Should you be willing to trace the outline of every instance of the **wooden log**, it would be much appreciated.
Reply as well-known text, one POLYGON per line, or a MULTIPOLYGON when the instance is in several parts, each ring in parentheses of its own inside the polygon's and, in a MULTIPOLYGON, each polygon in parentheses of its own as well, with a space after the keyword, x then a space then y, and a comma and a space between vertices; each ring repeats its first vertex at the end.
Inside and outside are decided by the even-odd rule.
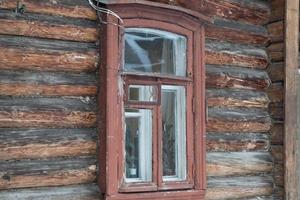
POLYGON ((39 84, 60 85, 88 85, 95 86, 97 85, 97 81, 96 74, 94 73, 82 73, 78 74, 74 73, 63 73, 43 72, 21 71, 6 71, 2 70, 1 72, 0 70, 0 83, 30 83, 39 84))
POLYGON ((69 17, 78 18, 82 18, 87 19, 96 20, 96 12, 89 6, 88 2, 79 0, 68 1, 60 0, 53 1, 49 0, 20 0, 22 1, 16 0, 2 0, 0 3, 0 8, 13 10, 17 7, 17 3, 21 1, 21 4, 25 6, 26 10, 26 12, 38 13, 50 15, 55 15, 69 17))
POLYGON ((97 87, 93 86, 71 85, 50 85, 22 84, 0 84, 0 95, 15 96, 95 96, 97 92, 97 87))
POLYGON ((206 86, 209 88, 229 88, 246 89, 261 90, 269 87, 270 83, 270 81, 268 75, 265 71, 261 71, 250 69, 245 69, 237 67, 226 67, 228 66, 219 67, 212 65, 207 65, 206 68, 206 86))
POLYGON ((248 198, 260 196, 268 196, 272 194, 273 183, 272 182, 272 178, 268 176, 252 176, 248 177, 237 177, 229 178, 231 177, 221 178, 210 178, 208 181, 208 187, 205 200, 228 200, 235 199, 248 198))
POLYGON ((251 68, 264 69, 268 66, 269 62, 268 57, 265 50, 260 48, 237 44, 230 43, 226 42, 219 42, 211 40, 206 40, 206 55, 205 59, 207 64, 216 65, 231 65, 244 67, 251 68))
POLYGON ((278 186, 280 187, 284 187, 284 168, 283 164, 275 164, 274 167, 274 183, 278 188, 278 186))
POLYGON ((273 81, 271 82, 276 82, 283 81, 284 77, 284 63, 282 62, 274 62, 272 63, 271 63, 267 70, 271 80, 273 81))
POLYGON ((97 82, 95 74, 86 74, 56 73, 36 72, 24 71, 20 72, 4 71, 0 71, 0 95, 5 96, 95 96, 97 92, 97 82))
POLYGON ((67 98, 61 97, 57 98, 35 97, 25 97, 19 98, 9 97, 5 97, 1 96, 0 101, 0 110, 11 110, 11 109, 27 111, 25 110, 49 110, 51 111, 56 110, 60 110, 64 111, 68 110, 87 111, 97 111, 96 106, 97 106, 96 99, 95 97, 77 97, 67 98))
POLYGON ((277 187, 275 186, 273 191, 273 195, 274 199, 279 200, 285 199, 284 198, 284 187, 277 187))
POLYGON ((271 120, 268 113, 265 111, 253 109, 235 109, 213 108, 208 108, 208 116, 207 131, 210 132, 266 132, 270 130, 271 126, 271 120))
POLYGON ((76 72, 91 71, 95 71, 98 60, 98 54, 96 50, 96 46, 92 44, 72 42, 60 41, 41 39, 34 39, 21 37, 5 36, 0 36, 0 69, 18 70, 23 69, 43 71, 72 71, 76 72))
POLYGON ((92 129, 6 129, 0 128, 0 160, 19 159, 43 159, 53 157, 73 156, 92 155, 96 155, 96 130, 92 129))
POLYGON ((284 43, 280 42, 282 43, 274 43, 272 44, 267 48, 270 60, 273 62, 282 62, 284 59, 284 43))
POLYGON ((248 134, 243 133, 239 134, 240 133, 208 133, 207 136, 206 144, 207 148, 207 151, 216 152, 223 152, 254 151, 268 151, 270 144, 268 136, 260 133, 246 133, 248 134))
POLYGON ((282 103, 270 103, 269 107, 269 111, 271 118, 277 122, 283 122, 284 120, 284 107, 282 103))
POLYGON ((208 0, 204 2, 196 0, 184 1, 186 0, 175 0, 171 1, 167 0, 151 0, 151 1, 167 3, 174 5, 182 6, 196 11, 204 13, 208 16, 215 18, 223 18, 245 22, 255 24, 265 24, 268 22, 270 14, 270 9, 268 5, 263 1, 247 2, 239 0, 233 1, 235 0, 228 0, 224 1, 220 0, 208 0))
POLYGON ((62 128, 67 128, 78 127, 87 128, 96 126, 96 114, 93 112, 71 111, 18 111, 12 110, 10 111, 0 111, 0 127, 3 128, 62 128))
POLYGON ((264 92, 248 90, 232 89, 226 89, 228 90, 220 89, 207 89, 206 92, 207 104, 208 106, 231 107, 237 107, 258 108, 267 108, 269 103, 269 99, 266 93, 264 92))
POLYGON ((15 35, 35 37, 45 38, 49 38, 67 40, 75 41, 92 42, 96 41, 98 37, 97 31, 95 22, 93 27, 88 27, 84 25, 90 22, 84 21, 80 25, 72 24, 72 21, 69 19, 65 19, 68 20, 68 24, 60 24, 58 20, 54 20, 57 18, 51 17, 47 17, 42 15, 36 16, 30 16, 26 14, 18 15, 11 13, 2 13, 6 11, 0 10, 0 34, 15 35))
POLYGON ((283 87, 282 83, 273 83, 269 89, 268 88, 267 93, 269 97, 271 103, 279 103, 283 102, 283 87))
POLYGON ((250 25, 233 21, 224 20, 220 19, 215 19, 213 25, 208 25, 206 28, 205 33, 207 38, 212 39, 231 42, 243 44, 250 44, 255 45, 266 46, 270 41, 270 39, 266 30, 260 26, 258 26, 250 25))
POLYGON ((283 124, 281 123, 274 123, 270 131, 271 135, 271 143, 274 145, 283 145, 283 124))
POLYGON ((272 22, 276 21, 283 20, 285 11, 285 1, 283 0, 273 0, 269 3, 271 4, 271 12, 270 21, 272 22))
POLYGON ((68 159, 64 158, 60 158, 49 160, 24 160, 16 162, 14 161, 0 161, 0 188, 3 189, 21 188, 34 187, 53 186, 68 185, 94 182, 96 178, 96 161, 95 157, 83 157, 79 158, 70 158, 68 159))
POLYGON ((13 48, 25 50, 27 49, 34 50, 39 50, 39 51, 44 53, 51 52, 58 52, 58 53, 62 51, 73 52, 81 52, 79 53, 91 52, 98 53, 97 48, 98 48, 97 44, 93 43, 79 42, 69 41, 50 39, 35 38, 25 37, 15 36, 5 35, 1 35, 0 40, 0 46, 4 48, 6 47, 9 48, 13 48))
POLYGON ((95 184, 83 184, 79 185, 65 186, 53 187, 49 187, 30 189, 21 189, 6 191, 1 191, 0 194, 0 199, 11 200, 99 200, 99 199, 101 195, 97 185, 95 184))
POLYGON ((273 168, 272 158, 270 154, 266 152, 238 152, 234 153, 207 153, 207 172, 209 177, 226 176, 239 176, 272 172, 273 168))
POLYGON ((272 42, 283 42, 284 38, 284 28, 283 21, 276 21, 278 22, 274 22, 267 25, 267 28, 269 32, 271 39, 272 42))
POLYGON ((270 151, 274 160, 274 163, 281 163, 279 164, 283 163, 284 157, 283 159, 284 155, 284 149, 282 145, 272 145, 271 147, 271 151, 270 151))
POLYGON ((52 53, 50 52, 46 53, 35 51, 29 50, 24 50, 9 48, 0 48, 0 69, 8 69, 15 70, 24 69, 28 70, 51 71, 73 71, 77 72, 86 71, 95 71, 95 65, 97 58, 96 54, 91 52, 84 53, 68 52, 62 52, 52 53))

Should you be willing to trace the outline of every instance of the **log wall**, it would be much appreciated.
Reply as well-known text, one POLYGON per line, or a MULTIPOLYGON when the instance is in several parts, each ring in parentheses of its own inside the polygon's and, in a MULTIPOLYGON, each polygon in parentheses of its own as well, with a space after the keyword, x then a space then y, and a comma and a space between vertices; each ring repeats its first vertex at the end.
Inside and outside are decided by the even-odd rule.
MULTIPOLYGON (((18 6, 18 0, 0 0, 0 7, 0 200, 88 200, 99 199, 100 193, 96 185, 97 163, 96 159, 97 145, 97 104, 96 99, 98 77, 102 75, 97 73, 99 45, 95 12, 90 8, 86 0, 20 0, 18 6)), ((280 177, 273 179, 273 172, 279 172, 283 169, 278 163, 282 160, 280 136, 282 126, 279 122, 272 127, 271 117, 276 116, 276 109, 269 110, 269 105, 280 105, 282 98, 276 91, 280 90, 280 84, 273 84, 269 90, 272 78, 280 79, 282 75, 274 70, 268 74, 267 69, 270 61, 280 60, 280 43, 274 43, 274 52, 270 51, 273 44, 266 49, 272 39, 265 26, 271 18, 276 23, 277 18, 271 15, 271 6, 264 0, 206 0, 202 2, 197 0, 159 0, 160 2, 169 3, 204 12, 215 19, 215 24, 207 26, 206 61, 207 103, 209 107, 209 114, 207 126, 207 165, 208 181, 207 200, 236 199, 273 199, 274 190, 274 182, 281 184, 280 177), (274 167, 273 157, 277 162, 274 167), (272 155, 270 149, 272 143, 272 155)), ((278 68, 282 67, 279 62, 274 64, 278 68)))
POLYGON ((271 39, 271 43, 268 47, 268 51, 271 61, 271 63, 267 70, 272 83, 268 93, 270 99, 269 112, 272 118, 271 141, 271 151, 274 158, 274 181, 275 185, 274 190, 274 196, 279 199, 283 199, 284 193, 284 170, 283 165, 284 161, 283 158, 284 150, 283 146, 284 120, 284 106, 283 108, 284 90, 283 88, 284 80, 284 24, 285 0, 271 0, 271 11, 272 15, 269 23, 267 26, 271 39))

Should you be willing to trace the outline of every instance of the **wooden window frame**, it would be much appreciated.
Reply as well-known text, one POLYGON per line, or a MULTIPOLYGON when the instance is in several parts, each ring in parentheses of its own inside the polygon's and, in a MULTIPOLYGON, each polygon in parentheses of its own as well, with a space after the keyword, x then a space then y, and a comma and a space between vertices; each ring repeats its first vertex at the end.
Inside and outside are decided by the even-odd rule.
MULTIPOLYGON (((100 56, 101 64, 99 70, 99 93, 98 97, 99 107, 99 146, 98 150, 99 170, 98 181, 100 189, 106 200, 123 200, 127 199, 136 200, 141 199, 150 200, 159 200, 163 199, 180 200, 184 198, 191 199, 204 199, 206 184, 205 153, 205 126, 206 122, 205 87, 204 52, 205 46, 204 25, 211 22, 210 19, 196 12, 174 6, 146 1, 128 0, 109 0, 103 5, 118 14, 124 21, 124 27, 161 29, 162 30, 184 35, 188 38, 187 71, 187 77, 177 77, 165 75, 158 75, 154 77, 152 75, 132 73, 122 71, 122 56, 124 45, 122 38, 123 31, 120 27, 112 24, 119 24, 119 20, 110 15, 106 15, 102 18, 109 24, 105 25, 101 25, 100 38, 100 56), (187 106, 188 112, 191 113, 193 120, 187 121, 187 131, 192 132, 187 135, 187 139, 191 144, 187 145, 188 159, 193 159, 189 162, 187 177, 188 182, 184 183, 180 181, 176 183, 158 184, 159 190, 152 184, 145 183, 122 186, 124 162, 123 148, 124 148, 123 118, 124 102, 128 92, 124 90, 124 78, 135 84, 143 84, 147 83, 158 84, 186 84, 186 90, 192 90, 186 94, 194 94, 191 98, 191 105, 187 106)), ((143 106, 153 110, 158 115, 159 113, 155 104, 143 102, 143 106)), ((161 169, 152 169, 158 174, 153 174, 153 182, 162 177, 161 169)), ((153 152, 153 161, 163 160, 158 158, 158 152, 153 152)), ((153 146, 158 146, 155 151, 159 149, 159 144, 154 143, 160 138, 153 138, 153 146)), ((153 123, 154 130, 160 123, 153 123)), ((155 135, 151 137, 161 137, 161 134, 155 135)), ((129 104, 134 107, 139 105, 129 104)), ((161 166, 159 164, 152 167, 161 166)), ((162 181, 157 181, 157 183, 162 183, 162 181)))

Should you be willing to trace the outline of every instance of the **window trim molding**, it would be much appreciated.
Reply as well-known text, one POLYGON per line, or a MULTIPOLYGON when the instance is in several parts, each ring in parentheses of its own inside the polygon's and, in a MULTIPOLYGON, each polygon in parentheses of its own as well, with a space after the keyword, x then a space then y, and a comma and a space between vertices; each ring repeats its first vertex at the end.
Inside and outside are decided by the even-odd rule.
MULTIPOLYGON (((105 199, 109 200, 128 199, 144 199, 159 200, 164 194, 164 199, 177 200, 187 197, 190 199, 203 199, 206 186, 205 151, 205 112, 205 80, 204 57, 205 44, 204 33, 204 24, 209 22, 208 18, 188 10, 173 6, 145 1, 135 1, 131 0, 125 1, 113 1, 105 5, 107 8, 112 10, 120 16, 128 27, 133 27, 158 28, 180 34, 184 29, 185 35, 189 34, 192 39, 188 41, 189 51, 189 56, 188 60, 193 62, 187 65, 188 74, 187 78, 182 79, 183 83, 189 76, 193 76, 193 83, 192 90, 194 96, 192 105, 193 119, 199 119, 194 121, 193 129, 194 133, 193 147, 192 151, 194 155, 193 169, 194 177, 188 177, 193 179, 194 189, 190 190, 157 192, 137 194, 133 193, 125 194, 120 189, 122 176, 120 175, 122 170, 120 159, 122 159, 124 142, 119 139, 122 138, 122 117, 116 117, 116 113, 122 113, 123 108, 122 104, 124 92, 121 82, 122 74, 120 70, 122 65, 121 60, 123 44, 120 37, 121 32, 118 26, 110 25, 100 26, 101 31, 100 42, 101 46, 100 51, 100 56, 101 64, 99 70, 99 93, 98 97, 99 107, 99 145, 98 152, 99 168, 98 181, 101 192, 105 194, 105 199), (150 20, 154 20, 157 24, 149 23, 150 20)), ((119 23, 117 19, 109 15, 103 16, 105 21, 115 24, 119 23)), ((153 159, 158 160, 155 153, 153 159)), ((151 185, 145 186, 151 189, 151 185)), ((178 189, 183 188, 179 184, 178 189)), ((143 192, 143 187, 139 189, 143 192)), ((153 177, 154 180, 159 177, 153 177)))

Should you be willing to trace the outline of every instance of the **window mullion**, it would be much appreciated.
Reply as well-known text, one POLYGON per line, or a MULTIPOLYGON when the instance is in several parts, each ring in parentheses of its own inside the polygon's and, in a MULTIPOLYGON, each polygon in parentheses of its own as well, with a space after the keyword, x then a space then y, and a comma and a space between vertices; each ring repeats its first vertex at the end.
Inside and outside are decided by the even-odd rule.
MULTIPOLYGON (((158 188, 161 188, 163 185, 163 178, 162 180, 163 174, 163 144, 162 125, 161 120, 162 122, 162 117, 161 102, 157 107, 157 121, 156 119, 157 125, 157 161, 158 161, 157 164, 158 184, 158 188)), ((161 87, 160 88, 161 90, 161 87)))

